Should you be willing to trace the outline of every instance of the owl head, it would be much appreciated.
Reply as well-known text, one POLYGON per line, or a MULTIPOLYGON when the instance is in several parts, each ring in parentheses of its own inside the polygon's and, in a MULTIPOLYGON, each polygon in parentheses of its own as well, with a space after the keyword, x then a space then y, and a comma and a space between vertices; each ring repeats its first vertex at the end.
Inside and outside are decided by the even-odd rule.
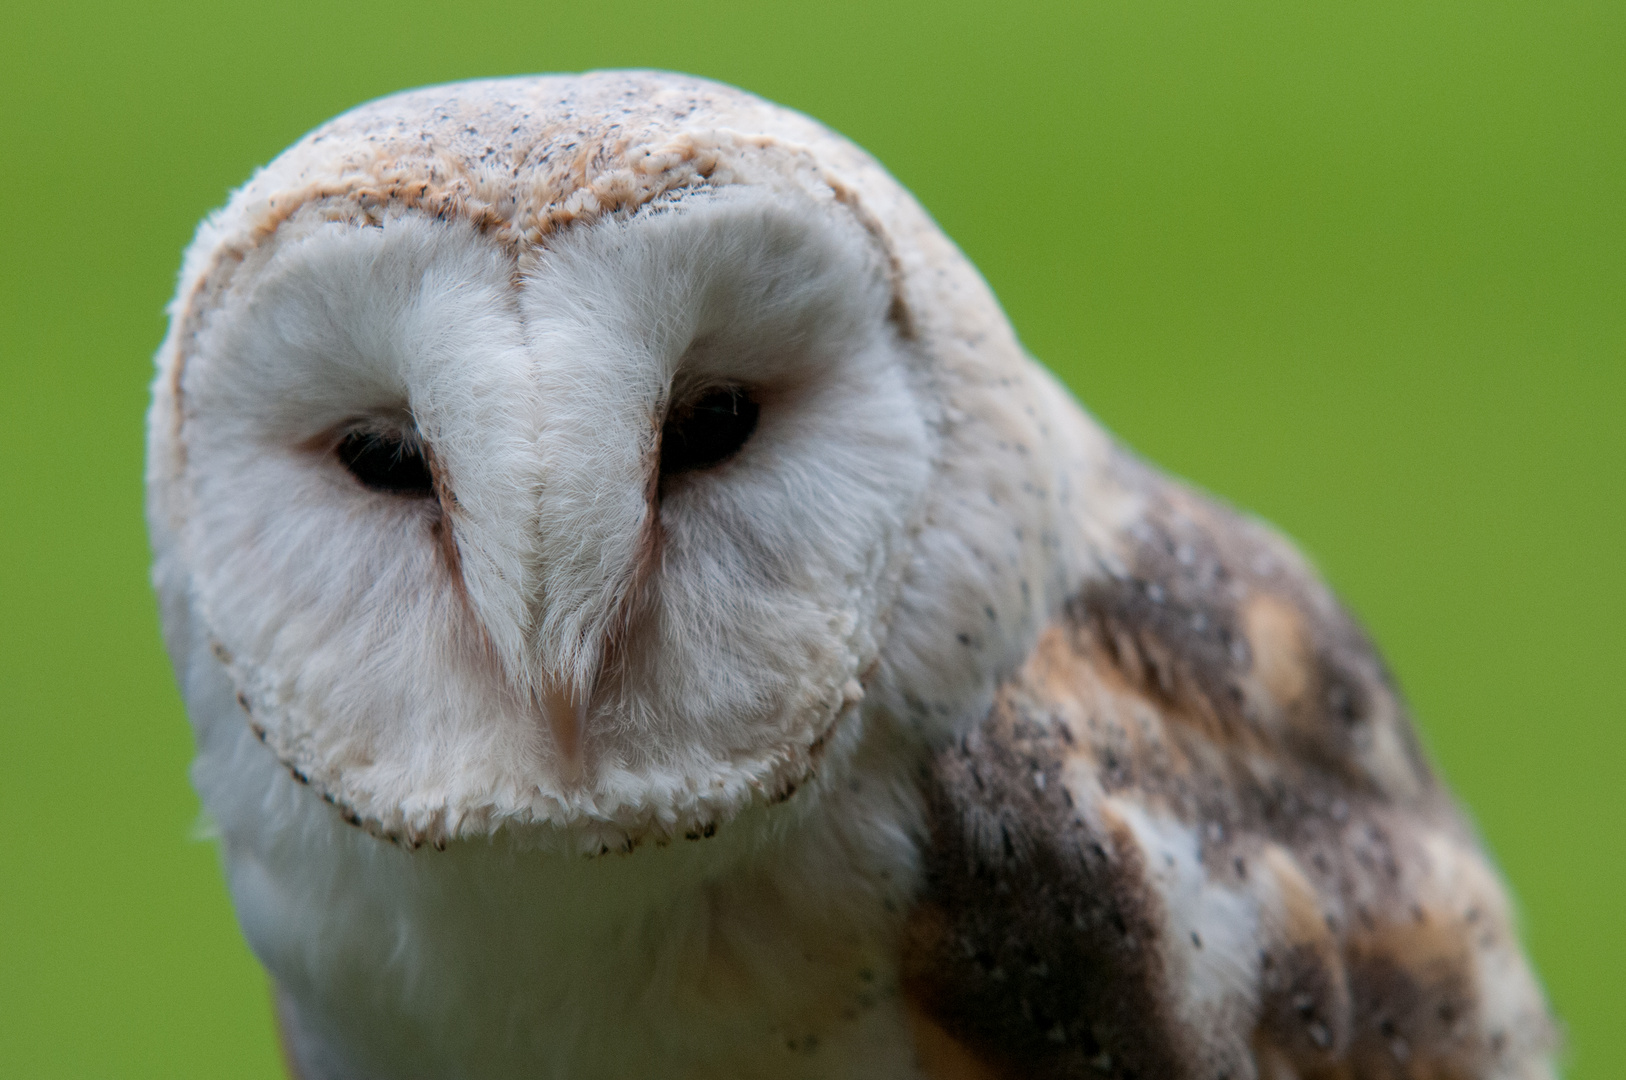
MULTIPOLYGON (((356 824, 413 846, 504 831, 596 851, 709 833, 723 822, 839 778, 868 736, 939 739, 985 710, 995 681, 1020 658, 1082 555, 1065 549, 1078 425, 1051 425, 1064 397, 1022 353, 987 287, 911 198, 864 153, 805 118, 722 86, 651 72, 473 82, 406 93, 363 106, 310 133, 260 172, 202 226, 186 259, 159 365, 150 420, 149 515, 169 646, 183 672, 202 664, 230 680, 237 706, 193 723, 248 725, 287 768, 356 824)), ((993 170, 970 156, 945 167, 993 170)))

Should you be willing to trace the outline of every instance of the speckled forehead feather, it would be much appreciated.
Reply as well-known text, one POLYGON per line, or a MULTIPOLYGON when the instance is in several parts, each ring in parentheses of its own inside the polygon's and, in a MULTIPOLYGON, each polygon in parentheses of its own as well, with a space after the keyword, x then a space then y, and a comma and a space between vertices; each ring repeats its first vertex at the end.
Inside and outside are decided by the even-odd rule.
POLYGON ((724 85, 658 72, 602 72, 576 76, 547 76, 477 81, 398 94, 359 107, 317 128, 256 174, 222 211, 205 221, 183 272, 184 338, 244 257, 299 210, 316 206, 335 219, 365 219, 396 207, 467 220, 520 256, 566 225, 629 212, 690 189, 743 183, 797 190, 814 199, 842 203, 875 236, 888 257, 896 294, 895 316, 910 332, 944 344, 978 342, 962 356, 986 365, 989 338, 1006 340, 1012 363, 1020 356, 1002 313, 978 275, 912 198, 869 155, 805 116, 724 85))

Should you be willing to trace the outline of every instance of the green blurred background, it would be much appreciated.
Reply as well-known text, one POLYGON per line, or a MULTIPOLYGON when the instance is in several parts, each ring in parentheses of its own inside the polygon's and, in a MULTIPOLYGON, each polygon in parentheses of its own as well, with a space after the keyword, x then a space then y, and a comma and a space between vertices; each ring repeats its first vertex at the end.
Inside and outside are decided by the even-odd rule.
POLYGON ((0 219, 0 715, 6 758, 0 789, 0 1072, 13 1077, 272 1077, 277 1069, 263 977, 236 933, 210 844, 189 838, 198 807, 185 779, 190 740, 156 631, 141 513, 142 418, 151 361, 181 252, 198 218, 301 132, 355 103, 405 87, 476 76, 631 65, 683 69, 739 85, 812 114, 869 147, 915 193, 986 274, 1031 350, 1065 377, 1101 419, 1156 461, 1275 521, 1303 542, 1388 651, 1443 769, 1468 802, 1521 899, 1529 946, 1569 1032, 1571 1077, 1603 1080, 1626 1062, 1626 847, 1622 543, 1626 531, 1626 7, 1617 0, 1469 4, 1414 0, 941 4, 836 2, 779 6, 692 0, 658 6, 521 3, 137 5, 76 2, 5 6, 0 18, 0 159, 10 202, 0 219))

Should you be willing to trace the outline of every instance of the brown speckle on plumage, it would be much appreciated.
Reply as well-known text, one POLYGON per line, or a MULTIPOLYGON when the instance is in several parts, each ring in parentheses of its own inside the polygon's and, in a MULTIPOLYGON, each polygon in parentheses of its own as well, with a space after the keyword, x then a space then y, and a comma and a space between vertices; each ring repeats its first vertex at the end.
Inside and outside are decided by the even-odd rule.
POLYGON ((1119 476, 1143 498, 1144 513, 1121 536, 1126 574, 1088 584, 1048 629, 977 732, 940 752, 926 785, 932 834, 925 896, 912 915, 905 971, 923 1062, 947 1045, 964 1061, 987 1062, 997 1076, 1209 1077, 1224 1074, 1364 1080, 1487 1076, 1501 1063, 1528 1061, 1550 1036, 1540 995, 1521 967, 1487 1001, 1477 981, 1484 966, 1523 962, 1488 945, 1509 934, 1477 934, 1486 913, 1468 894, 1505 913, 1498 886, 1461 819, 1416 752, 1405 709, 1366 638, 1288 547, 1264 529, 1125 460, 1119 476), (1202 911, 1202 895, 1254 914, 1248 978, 1219 1001, 1192 981, 1216 943, 1184 920, 1202 911), (1148 850, 1131 817, 1191 843, 1201 879, 1185 887, 1175 850, 1148 850), (1475 918, 1429 915, 1444 896, 1475 918), (1045 976, 1027 975, 1042 950, 1045 976))

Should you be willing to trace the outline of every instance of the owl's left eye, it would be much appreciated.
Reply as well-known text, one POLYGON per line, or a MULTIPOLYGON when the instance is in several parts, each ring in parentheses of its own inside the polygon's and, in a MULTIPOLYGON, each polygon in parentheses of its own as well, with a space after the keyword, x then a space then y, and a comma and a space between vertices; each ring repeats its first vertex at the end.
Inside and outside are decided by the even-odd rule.
POLYGON ((726 387, 708 393, 675 409, 668 417, 663 429, 660 452, 660 472, 665 475, 707 468, 725 461, 738 452, 755 430, 760 410, 757 403, 743 387, 726 387))
POLYGON ((421 447, 416 442, 398 436, 365 431, 353 431, 342 439, 336 450, 339 460, 352 475, 369 489, 398 495, 425 496, 433 494, 433 479, 430 467, 421 447))

